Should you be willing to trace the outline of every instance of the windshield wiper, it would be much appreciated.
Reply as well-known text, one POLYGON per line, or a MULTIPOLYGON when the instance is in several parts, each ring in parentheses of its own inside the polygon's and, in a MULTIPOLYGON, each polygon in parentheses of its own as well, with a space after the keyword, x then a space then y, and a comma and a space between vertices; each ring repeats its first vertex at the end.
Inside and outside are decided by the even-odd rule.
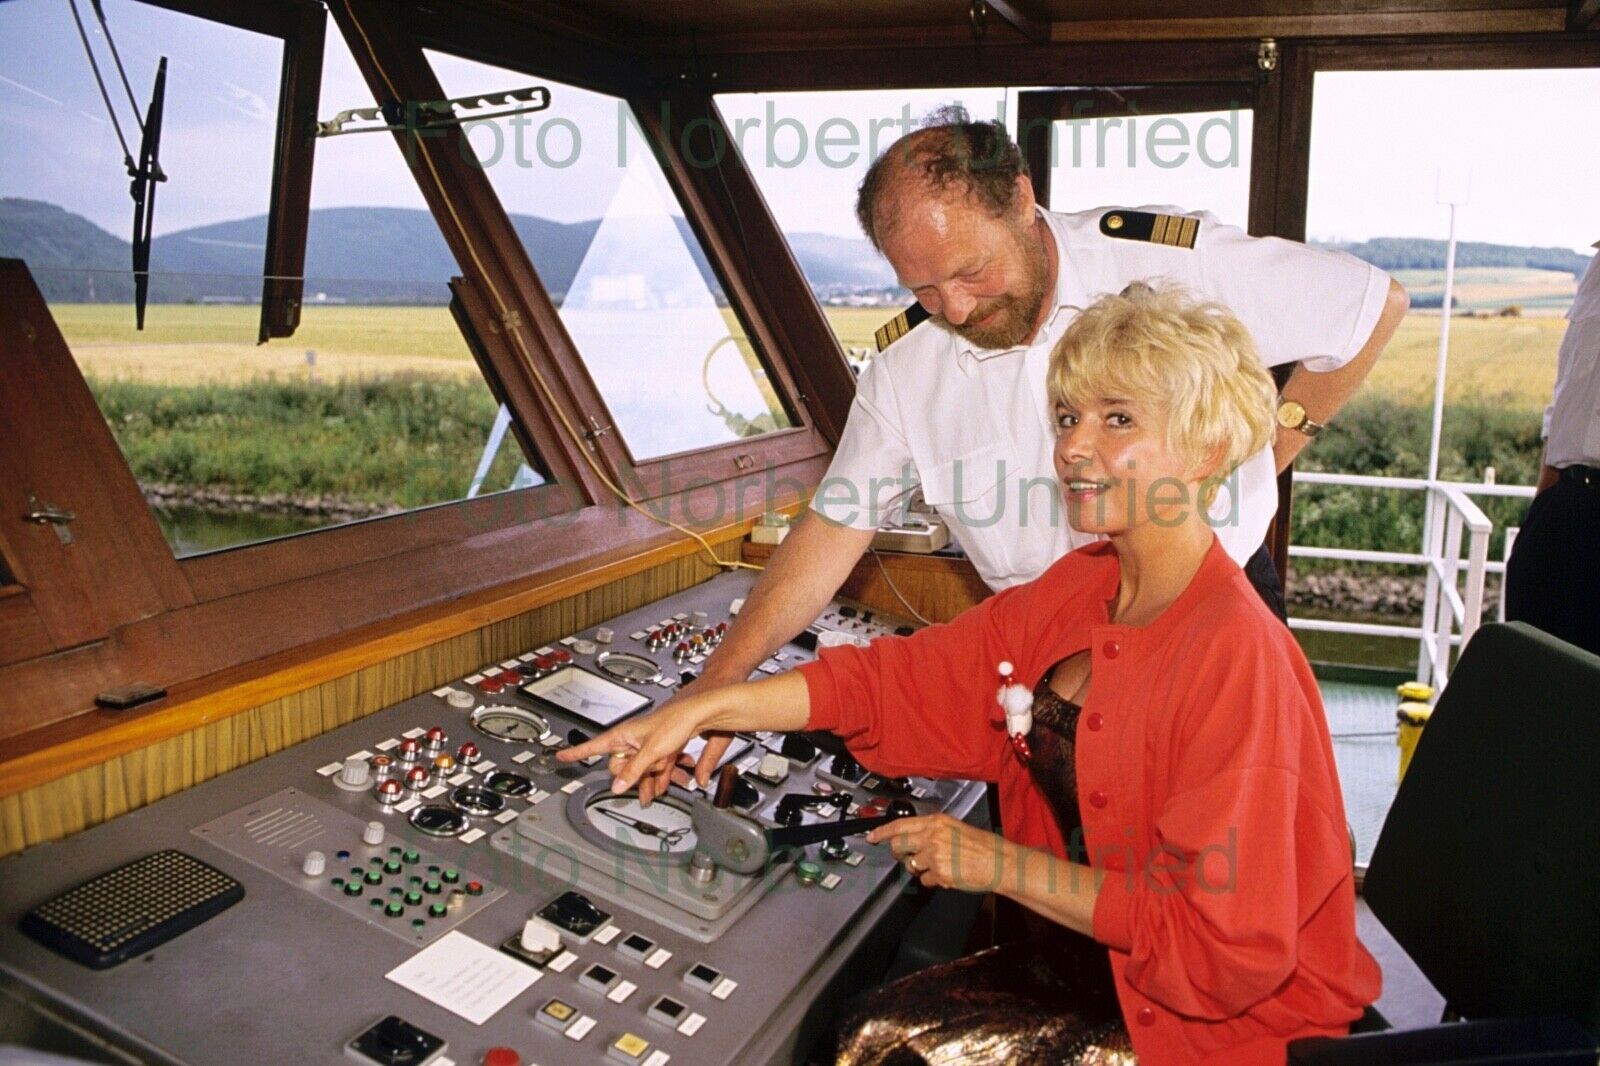
POLYGON ((130 194, 134 202, 132 249, 132 263, 135 285, 136 329, 143 330, 149 287, 149 267, 155 202, 156 184, 167 179, 159 164, 159 148, 161 135, 167 63, 166 57, 160 57, 150 104, 144 120, 139 159, 136 168, 130 166, 130 194))

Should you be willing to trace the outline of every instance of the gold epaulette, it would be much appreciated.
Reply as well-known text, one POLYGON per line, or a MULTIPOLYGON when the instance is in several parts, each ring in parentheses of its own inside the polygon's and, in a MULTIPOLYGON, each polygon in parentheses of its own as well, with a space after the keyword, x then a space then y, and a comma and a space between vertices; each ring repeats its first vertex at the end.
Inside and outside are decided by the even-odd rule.
POLYGON ((1108 237, 1149 242, 1190 249, 1195 245, 1200 218, 1189 215, 1173 215, 1125 210, 1117 210, 1105 213, 1100 220, 1100 232, 1108 237))
POLYGON ((919 303, 915 303, 875 331, 876 349, 881 352, 898 340, 930 316, 929 312, 919 303))

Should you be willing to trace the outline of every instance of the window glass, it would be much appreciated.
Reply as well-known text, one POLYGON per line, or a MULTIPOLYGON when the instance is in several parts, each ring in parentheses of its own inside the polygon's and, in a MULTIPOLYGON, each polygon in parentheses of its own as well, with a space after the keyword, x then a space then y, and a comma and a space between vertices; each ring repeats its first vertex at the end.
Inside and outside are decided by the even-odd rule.
MULTIPOLYGON (((1600 235, 1600 203, 1593 194, 1594 175, 1600 172, 1600 133, 1593 102, 1600 98, 1600 69, 1366 72, 1320 72, 1316 74, 1307 211, 1307 240, 1359 256, 1394 275, 1411 293, 1411 309, 1361 389, 1295 466, 1340 475, 1419 478, 1427 476, 1445 300, 1445 269, 1453 218, 1456 254, 1448 324, 1438 473, 1443 481, 1463 483, 1494 526, 1488 554, 1491 567, 1504 558, 1507 529, 1523 523, 1528 497, 1492 494, 1535 483, 1542 463, 1541 419, 1554 387, 1557 351, 1576 285, 1600 235)), ((1295 487, 1293 545, 1415 553, 1423 550, 1424 493, 1395 488, 1300 483, 1295 487)), ((1291 603, 1291 614, 1341 624, 1420 625, 1426 573, 1422 567, 1293 557, 1288 589, 1316 590, 1315 602, 1291 603)), ((1398 754, 1393 744, 1357 739, 1393 725, 1392 688, 1369 687, 1344 701, 1325 683, 1335 748, 1361 861, 1369 854, 1393 793, 1398 754)), ((1414 670, 1419 662, 1416 639, 1296 630, 1310 659, 1414 670)), ((1486 581, 1486 620, 1491 622, 1501 580, 1492 572, 1486 581)))
POLYGON ((1241 227, 1248 227, 1249 178, 1254 112, 1243 106, 1219 111, 1176 114, 1141 114, 1124 117, 1071 119, 1052 122, 1050 207, 1059 211, 1079 211, 1108 206, 1176 206, 1188 211, 1208 210, 1224 222, 1241 227))
POLYGON ((447 94, 452 98, 540 84, 550 89, 551 107, 538 113, 471 123, 468 140, 522 238, 529 255, 634 459, 645 460, 754 436, 793 425, 760 358, 654 156, 646 146, 625 103, 619 99, 439 53, 428 55, 447 94))
POLYGON ((898 282, 894 271, 863 236, 855 215, 856 189, 872 160, 902 135, 916 128, 929 113, 945 105, 960 104, 978 121, 1000 117, 1014 130, 1016 91, 1003 88, 968 88, 723 94, 717 97, 716 105, 847 356, 859 364, 875 354, 874 331, 915 300, 898 282))
MULTIPOLYGON (((143 112, 159 55, 169 57, 160 163, 168 179, 157 188, 149 304, 144 331, 134 330, 129 179, 68 5, 49 0, 0 3, 0 119, 8 139, 7 164, 0 172, 0 253, 27 261, 176 555, 186 556, 543 481, 538 463, 523 455, 450 314, 448 279, 459 272, 389 134, 326 138, 317 145, 302 325, 293 337, 256 345, 283 45, 279 40, 125 0, 104 0, 105 15, 143 112)), ((329 30, 319 117, 374 102, 338 34, 329 30)), ((124 130, 137 143, 137 128, 90 5, 79 4, 124 130)))

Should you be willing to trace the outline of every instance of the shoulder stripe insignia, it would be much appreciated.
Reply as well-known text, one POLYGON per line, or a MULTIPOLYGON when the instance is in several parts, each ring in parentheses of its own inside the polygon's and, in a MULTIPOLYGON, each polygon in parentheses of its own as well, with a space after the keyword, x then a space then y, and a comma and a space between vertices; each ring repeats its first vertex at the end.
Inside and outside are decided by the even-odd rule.
POLYGON ((876 349, 881 352, 931 316, 929 312, 919 303, 915 303, 875 331, 876 349))
POLYGON ((1192 249, 1197 237, 1199 220, 1196 216, 1159 214, 1139 211, 1118 210, 1106 213, 1100 220, 1100 232, 1107 237, 1134 240, 1192 249))

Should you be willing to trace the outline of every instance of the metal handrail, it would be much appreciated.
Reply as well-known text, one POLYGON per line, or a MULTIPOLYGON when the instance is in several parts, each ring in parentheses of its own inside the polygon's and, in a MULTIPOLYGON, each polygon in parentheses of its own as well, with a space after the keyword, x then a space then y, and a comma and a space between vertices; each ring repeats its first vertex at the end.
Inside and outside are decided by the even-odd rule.
POLYGON ((1495 526, 1472 497, 1476 495, 1531 498, 1535 490, 1530 486, 1464 482, 1430 481, 1426 479, 1300 471, 1293 474, 1295 483, 1425 492, 1427 517, 1421 552, 1397 552, 1290 545, 1289 556, 1361 563, 1423 566, 1426 576, 1421 626, 1406 626, 1291 617, 1290 624, 1295 629, 1408 639, 1418 641, 1417 679, 1441 689, 1448 679, 1451 651, 1469 641, 1482 621, 1485 577, 1488 573, 1505 574, 1505 561, 1488 561, 1488 543, 1495 526))

